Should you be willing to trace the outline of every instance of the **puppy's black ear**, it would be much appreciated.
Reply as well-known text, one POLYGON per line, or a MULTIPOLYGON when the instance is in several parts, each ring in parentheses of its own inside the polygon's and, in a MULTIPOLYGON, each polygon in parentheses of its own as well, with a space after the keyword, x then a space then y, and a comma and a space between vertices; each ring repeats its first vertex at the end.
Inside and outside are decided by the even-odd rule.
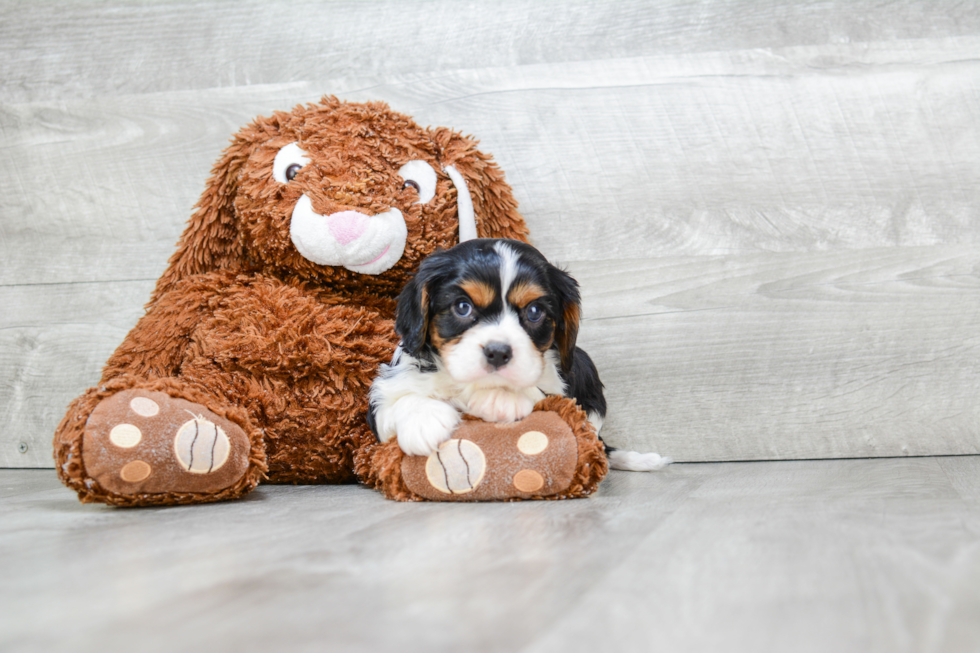
POLYGON ((556 317, 555 345, 559 353, 562 371, 568 373, 572 368, 580 318, 580 296, 578 283, 569 275, 561 269, 549 265, 549 281, 553 295, 556 299, 558 313, 556 317))
POLYGON ((429 307, 429 293, 425 276, 421 267, 419 272, 410 280, 399 295, 397 302, 397 309, 395 327, 396 333, 402 338, 402 346, 405 352, 413 356, 417 357, 424 346, 427 338, 429 307))
POLYGON ((422 262, 417 272, 404 288, 398 297, 395 327, 396 333, 401 337, 403 350, 410 355, 418 357, 426 345, 429 325, 431 292, 439 281, 451 272, 452 260, 442 251, 438 251, 422 262))

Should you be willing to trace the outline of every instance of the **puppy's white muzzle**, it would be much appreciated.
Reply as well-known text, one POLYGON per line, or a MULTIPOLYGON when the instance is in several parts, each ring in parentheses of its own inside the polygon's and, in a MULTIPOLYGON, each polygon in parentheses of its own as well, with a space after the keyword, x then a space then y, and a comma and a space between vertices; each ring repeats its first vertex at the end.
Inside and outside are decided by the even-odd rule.
POLYGON ((407 237, 407 228, 403 215, 397 208, 372 216, 355 211, 343 211, 323 216, 314 212, 310 198, 304 194, 295 205, 291 217, 290 234, 293 244, 303 257, 320 265, 341 266, 358 273, 376 275, 384 272, 394 266, 403 254, 407 237))
POLYGON ((455 382, 462 384, 478 384, 486 386, 505 385, 521 389, 536 386, 544 370, 544 360, 542 354, 537 351, 515 315, 508 313, 499 322, 472 327, 464 334, 459 343, 442 357, 446 369, 455 382), (511 356, 505 365, 494 367, 488 360, 485 348, 493 343, 509 346, 511 356))

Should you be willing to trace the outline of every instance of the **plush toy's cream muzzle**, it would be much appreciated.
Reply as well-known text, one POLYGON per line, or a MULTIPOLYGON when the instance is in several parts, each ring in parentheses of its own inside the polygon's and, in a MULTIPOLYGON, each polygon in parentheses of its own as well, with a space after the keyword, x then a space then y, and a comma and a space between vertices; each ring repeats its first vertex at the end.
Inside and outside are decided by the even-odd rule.
POLYGON ((314 212, 310 198, 304 194, 295 206, 291 217, 290 234, 292 242, 301 255, 313 262, 321 265, 342 266, 355 272, 374 275, 379 274, 393 267, 401 257, 405 247, 407 236, 407 228, 403 215, 397 208, 372 216, 355 211, 343 211, 324 216, 314 212))
MULTIPOLYGON (((298 252, 305 258, 320 265, 341 266, 358 273, 372 275, 380 274, 392 268, 403 255, 407 238, 407 228, 403 214, 396 208, 371 216, 351 209, 322 216, 316 212, 309 197, 304 194, 297 202, 291 215, 290 237, 298 252)), ((465 179, 454 167, 448 165, 445 169, 457 190, 457 206, 460 242, 478 237, 472 201, 465 179)), ((420 201, 424 203, 432 199, 435 188, 435 172, 424 162, 414 161, 402 167, 399 172, 404 178, 409 179, 420 189, 420 201)), ((305 154, 295 143, 280 150, 297 163, 307 161, 305 154)), ((274 171, 277 180, 286 175, 288 159, 277 155, 274 171)))

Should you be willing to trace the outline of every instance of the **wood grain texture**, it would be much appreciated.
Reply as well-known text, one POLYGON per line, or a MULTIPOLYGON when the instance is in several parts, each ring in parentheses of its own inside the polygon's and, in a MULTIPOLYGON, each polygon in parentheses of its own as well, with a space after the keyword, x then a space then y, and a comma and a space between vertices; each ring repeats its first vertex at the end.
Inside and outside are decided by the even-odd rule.
POLYGON ((687 254, 732 254, 759 251, 802 251, 978 242, 980 227, 975 206, 980 173, 980 107, 975 100, 980 89, 980 39, 970 38, 918 50, 915 43, 886 44, 880 47, 794 48, 776 52, 737 52, 526 68, 519 71, 468 71, 461 81, 470 91, 446 91, 435 106, 424 104, 415 87, 400 89, 396 103, 437 124, 457 115, 457 124, 476 133, 509 173, 536 241, 549 256, 568 261, 687 254))
POLYGON ((0 227, 0 245, 5 261, 0 284, 157 277, 167 259, 213 162, 234 131, 255 116, 334 92, 352 100, 383 99, 426 124, 447 124, 480 136, 508 174, 536 242, 550 257, 564 261, 688 254, 723 254, 942 244, 980 244, 980 217, 975 209, 980 170, 980 36, 933 41, 888 43, 877 46, 800 47, 776 53, 741 52, 463 71, 357 90, 353 84, 324 82, 11 106, 0 111, 0 128, 9 154, 0 164, 0 207, 7 219, 0 227), (40 266, 38 249, 53 248, 40 266))
POLYGON ((84 391, 98 382, 103 364, 143 313, 142 307, 153 288, 154 280, 149 281, 10 286, 0 286, 0 304, 5 310, 0 314, 0 367, 4 372, 0 377, 0 422, 4 427, 0 442, 0 467, 49 467, 53 465, 51 441, 53 430, 65 413, 68 403, 84 391))
POLYGON ((188 93, 151 97, 143 96, 36 105, 17 105, 0 107, 0 133, 11 156, 0 162, 4 174, 0 180, 0 245, 4 262, 0 277, 0 284, 156 279, 162 273, 214 163, 235 132, 258 114, 271 112, 273 107, 288 109, 297 103, 292 86, 235 92, 188 93))
POLYGON ((515 0, 493 4, 321 3, 9 4, 0 7, 0 352, 0 465, 47 465, 47 442, 66 402, 97 379, 101 364, 139 314, 219 153, 232 133, 255 116, 334 93, 351 100, 381 99, 425 124, 448 125, 477 135, 506 171, 539 248, 579 276, 586 300, 582 340, 602 368, 613 410, 607 436, 616 443, 696 460, 974 452, 978 450, 976 321, 980 209, 980 13, 960 2, 685 2, 539 3, 515 0))
POLYGON ((718 0, 693 4, 684 0, 608 0, 600 2, 534 2, 523 0, 460 4, 451 0, 426 0, 407 3, 390 0, 324 1, 317 0, 214 2, 197 0, 142 4, 115 0, 97 3, 6 3, 0 7, 0 95, 15 103, 179 91, 329 79, 441 73, 451 70, 603 59, 648 55, 955 36, 978 33, 980 18, 969 4, 948 0, 893 4, 870 0, 838 1, 809 0, 761 4, 752 0, 718 0))
MULTIPOLYGON (((694 651, 951 651, 967 653, 980 646, 977 585, 980 575, 974 495, 954 492, 946 478, 950 468, 959 476, 976 475, 980 468, 976 456, 951 459, 855 461, 814 461, 729 467, 691 492, 690 499, 667 519, 551 627, 546 635, 524 650, 536 652, 559 650, 561 642, 574 641, 581 650, 598 650, 608 643, 608 633, 619 633, 617 650, 647 651, 652 640, 665 650, 694 651), (605 623, 605 634, 593 624, 605 623)), ((618 489, 639 491, 644 481, 633 475, 618 489)))
MULTIPOLYGON (((974 326, 980 322, 980 255, 973 247, 938 246, 815 253, 643 259, 572 264, 570 269, 582 285, 585 314, 579 343, 594 357, 608 390, 610 411, 602 436, 614 446, 669 455, 680 461, 741 460, 980 453, 980 339, 974 326)), ((0 364, 15 372, 0 398, 0 413, 17 434, 0 453, 0 464, 47 464, 47 429, 57 423, 67 402, 98 379, 98 369, 137 318, 153 281, 0 287, 0 301, 12 308, 9 318, 0 317, 0 364), (25 456, 15 448, 23 440, 36 455, 25 456)))
POLYGON ((610 412, 602 436, 611 444, 634 450, 651 450, 683 460, 741 460, 980 453, 980 338, 974 326, 980 321, 980 257, 974 248, 931 247, 800 254, 761 254, 753 256, 592 262, 571 267, 584 289, 585 316, 580 344, 593 354, 609 392, 610 412))
POLYGON ((0 470, 0 605, 0 648, 25 652, 59 650, 70 632, 72 651, 276 650, 399 651, 679 651, 881 653, 932 651, 967 653, 980 648, 980 486, 980 456, 946 458, 804 461, 675 465, 653 475, 613 472, 591 499, 507 504, 400 504, 358 486, 262 486, 243 501, 183 508, 128 510, 80 504, 49 470, 0 470))

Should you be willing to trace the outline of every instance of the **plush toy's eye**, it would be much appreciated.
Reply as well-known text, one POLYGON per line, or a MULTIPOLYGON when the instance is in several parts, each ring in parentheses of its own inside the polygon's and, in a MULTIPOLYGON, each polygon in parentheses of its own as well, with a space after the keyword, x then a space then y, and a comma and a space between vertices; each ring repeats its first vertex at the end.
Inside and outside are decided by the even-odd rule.
POLYGON ((287 183, 293 179, 296 175, 309 160, 307 154, 295 142, 282 147, 276 155, 273 165, 273 176, 276 181, 283 184, 287 183))
POLYGON ((410 187, 415 188, 418 193, 420 203, 428 203, 435 195, 437 177, 434 169, 426 162, 419 160, 414 160, 407 163, 400 168, 398 173, 404 180, 404 187, 410 187))
POLYGON ((531 303, 525 310, 525 315, 527 320, 532 323, 537 323, 543 318, 545 313, 541 306, 535 303, 531 303))
POLYGON ((460 299, 456 301, 452 307, 452 311, 455 316, 459 318, 467 318, 471 316, 473 312, 473 306, 469 301, 460 299))

